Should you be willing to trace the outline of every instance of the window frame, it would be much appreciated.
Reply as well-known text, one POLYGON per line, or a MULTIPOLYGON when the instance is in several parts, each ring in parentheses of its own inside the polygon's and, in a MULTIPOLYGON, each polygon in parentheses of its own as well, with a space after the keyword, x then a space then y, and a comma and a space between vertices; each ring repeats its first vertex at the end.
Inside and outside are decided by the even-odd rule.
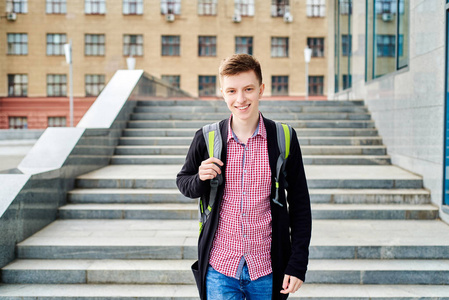
POLYGON ((289 37, 271 37, 271 58, 288 58, 289 56, 289 37), (283 41, 286 43, 281 43, 279 42, 283 41), (279 43, 275 43, 276 40, 279 43), (286 49, 283 52, 282 49, 286 49), (281 52, 281 55, 279 55, 279 52, 281 52))
POLYGON ((85 34, 84 43, 84 55, 87 56, 105 56, 105 47, 106 39, 105 34, 85 34), (94 42, 92 39, 95 37, 98 38, 98 42, 94 42), (87 40, 90 36, 91 40, 91 41, 88 42, 87 40), (90 54, 88 53, 88 49, 90 49, 90 54))
POLYGON ((8 90, 8 97, 27 97, 28 95, 28 74, 7 74, 8 90), (15 81, 16 76, 20 76, 21 79, 19 83, 15 81), (20 89, 20 93, 16 94, 16 89, 20 89), (12 88, 12 92, 11 94, 11 90, 12 88))
POLYGON ((308 80, 309 84, 308 89, 309 93, 307 94, 310 96, 324 96, 324 75, 316 75, 312 76, 309 76, 308 80), (316 87, 317 87, 318 92, 316 93, 313 92, 313 88, 316 87), (317 82, 314 81, 318 79, 321 79, 321 81, 317 82), (321 88, 321 94, 319 91, 321 88))
POLYGON ((65 74, 47 74, 47 97, 67 97, 67 75, 65 74), (49 92, 51 87, 54 91, 52 93, 49 92), (57 90, 58 90, 58 92, 54 92, 57 90), (59 78, 59 80, 55 79, 59 78))
POLYGON ((7 33, 7 55, 16 56, 23 56, 28 55, 28 34, 26 33, 7 33), (17 37, 19 37, 20 41, 16 41, 17 37), (10 42, 10 37, 14 40, 10 42), (18 53, 16 52, 17 48, 19 49, 18 53), (25 36, 25 42, 23 39, 25 36))
POLYGON ((47 33, 46 36, 46 55, 49 56, 63 56, 65 55, 64 50, 64 44, 67 43, 67 35, 64 33, 47 33), (52 53, 55 53, 54 49, 56 49, 59 48, 59 54, 49 54, 49 49, 53 49, 52 53), (60 43, 55 43, 54 41, 56 36, 60 36, 59 37, 61 41, 60 43), (53 39, 51 40, 53 41, 49 42, 49 38, 53 39))
POLYGON ((289 94, 289 76, 287 75, 272 75, 271 78, 271 96, 288 96, 289 94))
POLYGON ((84 13, 87 15, 105 15, 106 13, 106 0, 85 0, 84 5, 84 13), (88 12, 88 7, 90 7, 90 9, 88 12), (95 10, 93 9, 96 8, 95 10))
POLYGON ((143 6, 143 0, 122 0, 123 2, 122 11, 123 15, 143 15, 143 11, 144 7, 143 6))
POLYGON ((180 15, 181 13, 181 7, 182 3, 181 0, 160 0, 160 3, 161 15, 173 14, 174 15, 180 15))
POLYGON ((307 0, 306 5, 306 13, 307 17, 316 18, 322 18, 326 17, 326 1, 324 0, 307 0))
POLYGON ((144 55, 144 41, 143 34, 124 34, 123 37, 123 56, 143 57, 144 55), (132 51, 132 49, 134 49, 137 51, 132 51), (136 53, 131 53, 131 52, 135 52, 136 53), (129 41, 126 40, 129 39, 129 41))
POLYGON ((217 14, 217 0, 198 0, 198 15, 203 16, 216 16, 217 14), (210 14, 206 12, 209 11, 205 8, 209 7, 210 14))
POLYGON ((63 14, 67 14, 67 4, 66 0, 46 0, 46 14, 54 14, 58 15, 63 14), (59 5, 60 10, 59 12, 55 12, 55 7, 58 7, 59 5), (49 10, 49 6, 50 7, 52 8, 50 12, 49 10))
POLYGON ((255 14, 255 5, 254 0, 234 0, 234 10, 235 14, 237 14, 242 17, 253 17, 255 14))
POLYGON ((97 97, 101 93, 105 86, 105 75, 103 74, 85 74, 85 96, 88 97, 97 97), (90 88, 96 91, 92 91, 94 92, 89 91, 89 87, 90 88), (89 77, 92 80, 88 80, 89 77))
POLYGON ((198 56, 201 57, 216 57, 217 55, 217 36, 198 36, 198 56))
POLYGON ((47 127, 67 127, 67 120, 66 116, 48 116, 47 119, 47 127), (60 123, 58 122, 63 120, 63 123, 59 124, 49 124, 52 123, 60 123))
POLYGON ((161 79, 165 82, 171 86, 175 88, 180 89, 180 82, 181 76, 179 75, 161 75, 161 79))
POLYGON ((235 36, 235 52, 236 54, 243 53, 251 55, 253 55, 254 44, 253 41, 253 36, 235 36), (246 39, 248 42, 246 43, 238 42, 242 40, 242 39, 246 39), (239 47, 241 49, 245 48, 247 50, 245 51, 239 51, 239 47))
POLYGON ((9 2, 12 7, 12 12, 18 14, 27 14, 28 12, 28 0, 6 0, 6 5, 7 7, 9 2))
POLYGON ((181 39, 180 35, 164 35, 162 36, 161 37, 161 56, 180 56, 180 39, 181 39), (173 54, 169 54, 171 49, 173 49, 173 54), (170 38, 174 39, 172 40, 174 41, 170 42, 170 38))
POLYGON ((288 0, 272 0, 271 3, 271 17, 284 17, 286 13, 290 11, 290 1, 288 0))
POLYGON ((316 58, 319 57, 325 57, 325 49, 324 51, 325 43, 325 38, 323 37, 308 37, 307 40, 307 44, 310 49, 312 49, 312 57, 316 58), (319 42, 320 40, 321 44, 317 42, 319 42))
MULTIPOLYGON (((21 130, 28 129, 28 120, 27 116, 8 116, 8 129, 17 130, 21 130), (11 126, 12 120, 18 121, 20 120, 19 124, 20 123, 24 122, 23 123, 20 128, 15 126, 12 129, 11 126)), ((13 123, 15 123, 14 121, 13 123)))
POLYGON ((201 97, 216 97, 217 89, 216 90, 217 76, 215 75, 199 75, 198 78, 198 96, 201 97), (206 81, 211 80, 211 83, 206 81), (209 92, 206 91, 211 91, 209 95, 209 92))

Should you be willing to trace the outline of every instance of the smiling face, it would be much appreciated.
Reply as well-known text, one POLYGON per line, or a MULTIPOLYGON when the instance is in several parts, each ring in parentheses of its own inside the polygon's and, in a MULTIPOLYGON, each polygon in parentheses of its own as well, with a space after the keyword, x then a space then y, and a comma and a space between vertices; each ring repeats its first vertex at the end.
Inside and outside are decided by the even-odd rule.
POLYGON ((259 100, 262 96, 264 91, 264 84, 259 83, 258 79, 254 71, 250 71, 244 72, 234 75, 222 77, 222 86, 221 91, 225 101, 229 109, 233 115, 233 120, 242 123, 242 122, 251 124, 258 121, 259 115, 259 100))

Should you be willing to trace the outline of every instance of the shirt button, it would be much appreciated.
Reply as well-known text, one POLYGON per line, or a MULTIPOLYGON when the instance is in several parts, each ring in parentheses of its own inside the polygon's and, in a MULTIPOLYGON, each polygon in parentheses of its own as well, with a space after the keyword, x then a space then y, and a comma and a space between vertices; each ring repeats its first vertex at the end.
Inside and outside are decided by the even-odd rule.
POLYGON ((246 235, 243 235, 244 238, 246 238, 246 235))
POLYGON ((246 216, 246 214, 244 213, 241 215, 246 216))
POLYGON ((244 173, 247 173, 247 170, 245 168, 244 173))
POLYGON ((246 192, 243 192, 243 195, 246 195, 246 192))

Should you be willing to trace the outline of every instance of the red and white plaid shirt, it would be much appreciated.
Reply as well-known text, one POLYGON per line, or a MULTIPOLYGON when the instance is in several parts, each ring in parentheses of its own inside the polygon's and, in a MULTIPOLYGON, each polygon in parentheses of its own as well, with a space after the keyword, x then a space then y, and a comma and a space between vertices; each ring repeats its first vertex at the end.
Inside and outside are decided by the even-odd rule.
POLYGON ((215 236, 211 251, 209 263, 217 271, 227 276, 236 278, 243 257, 247 264, 251 280, 255 280, 258 278, 272 273, 271 258, 271 247, 272 235, 270 199, 271 189, 271 171, 269 163, 267 144, 267 135, 262 116, 260 115, 258 128, 253 136, 249 138, 246 145, 241 144, 235 139, 230 126, 228 127, 226 173, 226 179, 223 198, 221 204, 219 224, 215 236))

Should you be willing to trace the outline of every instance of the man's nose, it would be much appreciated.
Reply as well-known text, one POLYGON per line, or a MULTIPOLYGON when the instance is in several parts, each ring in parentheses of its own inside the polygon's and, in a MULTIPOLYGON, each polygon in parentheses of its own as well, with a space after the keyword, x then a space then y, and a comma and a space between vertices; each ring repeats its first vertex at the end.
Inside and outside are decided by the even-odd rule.
POLYGON ((238 91, 237 94, 237 102, 242 103, 245 101, 245 97, 243 91, 238 91))

